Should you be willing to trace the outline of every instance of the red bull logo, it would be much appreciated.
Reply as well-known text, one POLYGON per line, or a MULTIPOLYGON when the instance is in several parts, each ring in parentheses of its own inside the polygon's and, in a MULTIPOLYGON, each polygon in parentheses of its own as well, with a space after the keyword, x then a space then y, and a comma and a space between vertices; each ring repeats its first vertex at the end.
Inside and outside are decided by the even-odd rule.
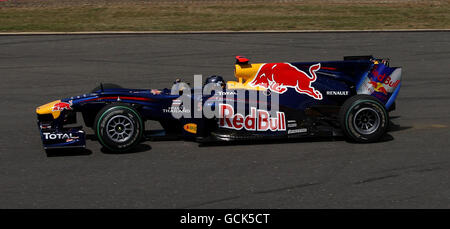
POLYGON ((382 93, 386 95, 388 94, 388 93, 384 87, 382 83, 373 81, 370 82, 370 83, 373 87, 374 91, 382 93))
POLYGON ((288 63, 268 63, 262 65, 252 81, 251 80, 250 85, 255 87, 258 86, 265 88, 277 93, 281 94, 287 91, 288 88, 294 88, 297 92, 301 94, 305 94, 318 100, 322 100, 322 95, 320 91, 316 90, 311 84, 316 81, 317 78, 316 73, 321 67, 320 63, 313 65, 309 66, 309 71, 310 75, 300 70, 294 66, 288 63))
POLYGON ((265 110, 259 110, 252 106, 250 114, 244 117, 244 115, 238 113, 234 115, 234 111, 233 106, 226 104, 219 104, 220 113, 219 126, 222 127, 232 129, 239 130, 243 129, 251 131, 286 131, 286 125, 285 116, 284 112, 277 112, 277 117, 271 117, 269 112, 265 110))
POLYGON ((53 106, 52 111, 59 111, 68 110, 72 110, 71 105, 68 103, 64 102, 61 102, 57 103, 53 106))
POLYGON ((381 82, 385 85, 392 88, 396 88, 400 82, 400 80, 398 79, 394 81, 389 75, 386 75, 386 73, 381 73, 382 70, 383 72, 383 68, 381 69, 377 69, 379 68, 377 64, 374 68, 374 69, 372 72, 372 82, 374 81, 381 82))
POLYGON ((398 67, 394 68, 391 68, 384 64, 375 64, 373 68, 369 74, 364 80, 359 87, 357 93, 360 94, 366 94, 375 96, 383 102, 387 102, 392 93, 399 87, 401 80, 401 75, 402 69, 398 67))
POLYGON ((368 82, 371 87, 374 90, 371 92, 377 92, 382 94, 374 95, 377 97, 383 100, 387 99, 388 94, 393 92, 393 90, 397 87, 400 82, 400 78, 398 75, 400 74, 394 74, 394 77, 391 77, 390 73, 392 73, 389 68, 388 68, 384 65, 375 65, 374 68, 371 73, 371 76, 368 82))

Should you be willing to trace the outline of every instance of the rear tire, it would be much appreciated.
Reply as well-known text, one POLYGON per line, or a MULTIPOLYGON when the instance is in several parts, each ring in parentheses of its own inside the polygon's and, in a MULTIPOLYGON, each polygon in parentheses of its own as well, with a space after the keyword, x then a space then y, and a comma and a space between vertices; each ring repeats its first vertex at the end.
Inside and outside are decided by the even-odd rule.
POLYGON ((132 107, 126 104, 115 103, 106 106, 99 111, 95 120, 95 133, 101 144, 106 148, 114 152, 123 152, 131 149, 141 141, 144 130, 144 126, 141 118, 138 112, 132 107))
POLYGON ((341 127, 347 138, 352 141, 363 143, 374 142, 379 140, 386 133, 389 122, 389 117, 384 105, 375 97, 367 95, 355 95, 347 100, 340 109, 340 113, 339 115, 341 127))

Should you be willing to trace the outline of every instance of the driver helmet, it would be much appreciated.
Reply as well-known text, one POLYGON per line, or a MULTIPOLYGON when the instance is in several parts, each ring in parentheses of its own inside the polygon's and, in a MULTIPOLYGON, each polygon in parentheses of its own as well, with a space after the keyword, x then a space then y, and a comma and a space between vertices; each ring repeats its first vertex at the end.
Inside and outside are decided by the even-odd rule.
POLYGON ((210 83, 217 84, 222 88, 226 87, 225 86, 225 81, 224 81, 222 76, 214 75, 210 76, 205 80, 205 85, 209 84, 210 83))

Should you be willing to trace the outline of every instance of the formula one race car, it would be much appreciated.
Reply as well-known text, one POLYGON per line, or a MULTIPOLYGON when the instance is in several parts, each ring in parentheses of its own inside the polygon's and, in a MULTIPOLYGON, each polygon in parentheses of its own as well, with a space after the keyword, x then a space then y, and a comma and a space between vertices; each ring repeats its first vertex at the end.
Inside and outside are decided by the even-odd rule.
POLYGON ((236 56, 235 75, 237 81, 224 82, 221 76, 210 76, 200 88, 190 88, 188 84, 178 80, 174 84, 171 89, 129 89, 111 84, 102 84, 89 93, 52 102, 37 108, 38 125, 43 143, 45 149, 73 147, 85 147, 85 133, 81 126, 77 126, 77 115, 84 120, 85 126, 93 129, 98 140, 105 148, 115 152, 129 150, 144 139, 146 119, 160 121, 165 136, 174 136, 199 142, 265 139, 299 138, 310 136, 344 136, 351 141, 364 143, 378 141, 386 133, 389 122, 389 111, 395 110, 395 101, 401 85, 401 67, 389 67, 388 59, 378 59, 371 56, 360 56, 344 57, 343 61, 280 63, 250 63, 247 58, 236 56), (210 90, 206 90, 209 85, 213 85, 210 90))

